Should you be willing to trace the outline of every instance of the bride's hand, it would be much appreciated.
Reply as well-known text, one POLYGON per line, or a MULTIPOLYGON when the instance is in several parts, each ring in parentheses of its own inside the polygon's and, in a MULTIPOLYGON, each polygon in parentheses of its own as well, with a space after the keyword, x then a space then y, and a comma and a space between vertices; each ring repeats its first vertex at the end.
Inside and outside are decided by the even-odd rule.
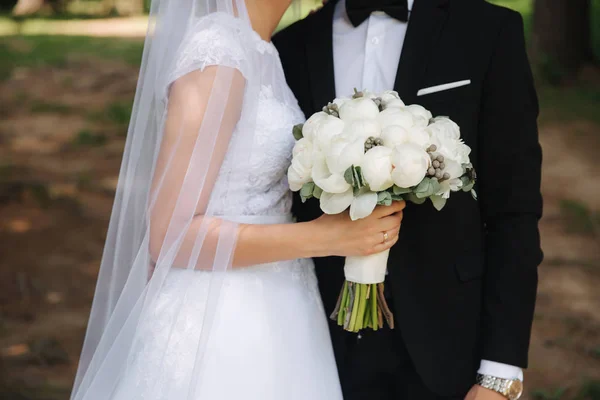
POLYGON ((316 239, 320 241, 322 256, 364 256, 378 253, 390 249, 397 241, 406 202, 395 202, 390 206, 378 206, 369 217, 355 221, 351 220, 347 211, 337 215, 324 215, 312 222, 316 239))

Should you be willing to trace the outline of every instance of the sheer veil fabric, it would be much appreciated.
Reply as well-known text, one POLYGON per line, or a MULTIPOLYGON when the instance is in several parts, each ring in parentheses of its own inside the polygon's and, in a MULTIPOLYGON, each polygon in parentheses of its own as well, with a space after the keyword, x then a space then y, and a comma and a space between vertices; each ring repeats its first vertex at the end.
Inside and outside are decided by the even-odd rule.
MULTIPOLYGON (((201 376, 205 351, 220 308, 220 297, 226 272, 231 269, 240 215, 223 215, 223 202, 238 195, 236 186, 215 187, 224 160, 229 157, 241 171, 250 165, 258 115, 257 102, 243 99, 259 99, 264 81, 271 78, 280 67, 275 58, 262 57, 261 52, 248 51, 244 41, 249 39, 260 46, 271 46, 252 31, 244 0, 153 0, 137 90, 117 190, 88 327, 71 400, 113 399, 120 380, 132 363, 132 349, 136 348, 140 330, 173 270, 209 270, 200 291, 192 283, 180 282, 177 298, 170 304, 171 331, 175 329, 178 312, 194 301, 198 318, 202 318, 201 329, 196 332, 195 348, 186 349, 187 357, 193 357, 191 376, 201 376), (226 43, 219 42, 233 35, 239 35, 226 43)), ((165 394, 163 398, 182 400, 197 398, 202 381, 190 379, 177 386, 177 392, 165 394)), ((167 343, 164 348, 154 349, 155 353, 167 352, 167 343)))

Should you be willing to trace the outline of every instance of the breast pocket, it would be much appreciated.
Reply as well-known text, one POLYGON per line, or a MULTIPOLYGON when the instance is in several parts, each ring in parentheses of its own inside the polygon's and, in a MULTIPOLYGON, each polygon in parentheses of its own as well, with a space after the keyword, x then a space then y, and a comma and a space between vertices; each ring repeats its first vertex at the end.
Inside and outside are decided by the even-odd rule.
POLYGON ((464 79, 462 80, 457 80, 424 87, 419 90, 417 96, 417 102, 424 104, 434 104, 442 102, 460 102, 469 99, 469 97, 473 96, 473 82, 469 79, 464 79))

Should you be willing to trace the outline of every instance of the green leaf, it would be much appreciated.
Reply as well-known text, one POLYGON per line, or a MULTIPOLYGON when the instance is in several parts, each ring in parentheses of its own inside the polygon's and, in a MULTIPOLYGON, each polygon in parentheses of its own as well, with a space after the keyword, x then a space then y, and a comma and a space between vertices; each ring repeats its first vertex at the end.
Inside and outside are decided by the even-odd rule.
POLYGON ((293 127, 293 135, 296 140, 299 140, 303 138, 303 132, 302 134, 303 125, 305 124, 298 124, 293 127))
POLYGON ((470 192, 473 189, 475 182, 470 182, 468 183, 462 187, 462 191, 466 192, 470 192))
POLYGON ((353 173, 355 181, 355 183, 357 183, 358 188, 366 187, 366 183, 362 174, 362 171, 360 166, 354 167, 353 165, 353 173))
POLYGON ((312 194, 314 198, 320 199, 323 191, 321 188, 315 185, 314 189, 312 194))
POLYGON ((345 171, 344 176, 345 179, 348 184, 354 187, 354 174, 353 167, 351 166, 345 171))
POLYGON ((315 189, 315 185, 313 182, 309 182, 304 184, 300 190, 300 196, 302 200, 302 202, 306 202, 309 199, 313 197, 314 187, 315 189))
POLYGON ((408 188, 401 188, 398 186, 394 185, 392 190, 395 195, 400 195, 413 192, 412 191, 412 189, 408 188))
POLYGON ((351 185, 355 189, 361 189, 367 185, 362 174, 361 167, 350 166, 344 173, 344 177, 347 183, 351 185))
POLYGON ((378 200, 377 204, 380 205, 389 206, 391 205, 393 200, 392 197, 391 193, 387 192, 388 191, 378 192, 378 200))
POLYGON ((474 200, 478 200, 478 196, 475 190, 471 190, 471 194, 474 200))
POLYGON ((419 198, 427 198, 432 196, 439 192, 440 188, 440 183, 436 180, 429 178, 424 178, 422 182, 415 188, 415 195, 419 198))
POLYGON ((411 202, 415 204, 422 204, 427 200, 424 198, 420 198, 415 195, 416 194, 410 193, 404 196, 406 200, 411 202))
POLYGON ((404 197, 401 195, 391 194, 391 197, 393 201, 400 201, 404 200, 404 197))
POLYGON ((433 206, 437 209, 435 210, 441 211, 445 205, 447 200, 441 196, 435 195, 434 195, 430 197, 430 198, 433 204, 433 206))

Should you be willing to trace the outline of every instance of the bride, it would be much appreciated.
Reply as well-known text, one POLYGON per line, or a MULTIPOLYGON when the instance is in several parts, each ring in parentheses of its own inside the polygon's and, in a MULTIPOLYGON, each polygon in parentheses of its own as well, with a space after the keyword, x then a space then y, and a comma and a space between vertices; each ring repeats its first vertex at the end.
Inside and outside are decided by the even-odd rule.
POLYGON ((395 243, 401 220, 402 204, 380 209, 368 218, 352 223, 347 215, 325 216, 309 223, 291 223, 291 196, 285 179, 294 143, 290 128, 304 119, 286 83, 279 59, 270 37, 291 0, 154 0, 135 102, 111 220, 90 319, 71 399, 230 400, 331 400, 342 399, 336 368, 311 257, 356 255, 385 250, 395 243))

